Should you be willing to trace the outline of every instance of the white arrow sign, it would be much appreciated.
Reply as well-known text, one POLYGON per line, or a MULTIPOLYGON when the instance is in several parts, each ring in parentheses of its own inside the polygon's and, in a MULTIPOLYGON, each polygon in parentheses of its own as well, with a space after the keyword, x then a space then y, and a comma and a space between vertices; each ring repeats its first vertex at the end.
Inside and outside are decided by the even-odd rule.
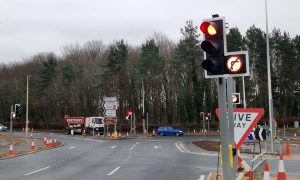
POLYGON ((118 108, 118 106, 117 108, 118 104, 116 101, 111 101, 113 102, 104 102, 103 105, 104 109, 109 110, 107 109, 114 110, 118 108))
MULTIPOLYGON (((264 109, 260 108, 250 108, 246 109, 242 108, 235 108, 234 111, 234 137, 236 145, 234 146, 238 149, 243 144, 246 139, 248 135, 254 127, 262 117, 264 113, 264 109)), ((216 109, 216 113, 219 118, 220 118, 220 110, 218 109, 216 109)), ((221 122, 219 123, 223 123, 225 122, 221 122)))
POLYGON ((104 116, 109 117, 116 117, 116 110, 105 110, 104 112, 104 116))
POLYGON ((107 102, 110 101, 117 101, 117 97, 103 97, 103 101, 107 102))

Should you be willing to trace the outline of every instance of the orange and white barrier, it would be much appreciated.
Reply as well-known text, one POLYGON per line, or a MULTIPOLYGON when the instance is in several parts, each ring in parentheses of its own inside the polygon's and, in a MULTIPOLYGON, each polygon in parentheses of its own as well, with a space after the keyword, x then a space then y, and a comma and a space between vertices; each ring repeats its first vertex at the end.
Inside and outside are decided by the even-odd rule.
POLYGON ((268 162, 266 162, 265 165, 264 169, 264 173, 263 180, 270 180, 270 175, 268 162))
POLYGON ((280 158, 278 168, 277 180, 286 180, 285 167, 284 166, 283 155, 280 155, 280 158))
POLYGON ((244 168, 244 172, 246 176, 251 177, 252 171, 251 172, 251 168, 239 155, 238 158, 238 162, 239 160, 244 168))

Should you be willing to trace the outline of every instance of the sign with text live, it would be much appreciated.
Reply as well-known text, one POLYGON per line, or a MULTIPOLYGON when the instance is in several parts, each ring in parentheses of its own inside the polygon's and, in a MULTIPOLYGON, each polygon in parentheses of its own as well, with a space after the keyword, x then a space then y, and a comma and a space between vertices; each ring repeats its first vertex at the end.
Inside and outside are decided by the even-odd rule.
MULTIPOLYGON (((247 138, 249 134, 258 122, 262 117, 264 113, 264 109, 262 108, 236 108, 232 111, 234 111, 234 131, 235 147, 238 149, 244 142, 247 138)), ((216 113, 219 119, 220 119, 220 111, 218 107, 216 110, 216 113)), ((222 123, 222 121, 219 122, 222 123)))

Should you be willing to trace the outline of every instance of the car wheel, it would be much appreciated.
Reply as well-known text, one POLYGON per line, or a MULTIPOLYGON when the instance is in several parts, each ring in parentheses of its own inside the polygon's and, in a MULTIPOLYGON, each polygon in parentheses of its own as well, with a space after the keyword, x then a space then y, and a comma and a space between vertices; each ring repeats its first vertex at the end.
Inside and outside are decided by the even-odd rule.
POLYGON ((177 131, 176 136, 179 136, 179 133, 177 131))
POLYGON ((161 136, 165 135, 161 132, 160 135, 161 136))

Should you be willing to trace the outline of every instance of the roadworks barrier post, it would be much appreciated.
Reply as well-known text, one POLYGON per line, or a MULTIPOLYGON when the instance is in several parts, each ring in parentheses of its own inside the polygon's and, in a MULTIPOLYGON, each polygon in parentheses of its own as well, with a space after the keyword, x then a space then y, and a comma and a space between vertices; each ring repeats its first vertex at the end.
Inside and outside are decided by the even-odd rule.
POLYGON ((98 132, 97 137, 98 141, 100 138, 100 133, 98 132))
POLYGON ((251 177, 252 173, 251 168, 239 155, 238 158, 238 162, 239 160, 244 168, 244 174, 249 177, 251 177))

